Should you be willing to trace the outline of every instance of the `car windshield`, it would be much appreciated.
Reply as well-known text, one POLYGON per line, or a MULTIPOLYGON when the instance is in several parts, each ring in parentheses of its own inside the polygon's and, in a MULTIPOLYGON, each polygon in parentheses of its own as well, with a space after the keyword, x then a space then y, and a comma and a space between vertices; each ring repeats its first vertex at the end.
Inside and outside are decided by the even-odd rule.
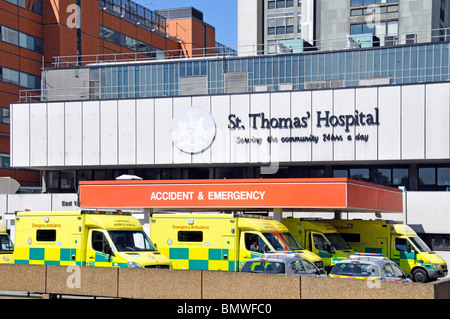
POLYGON ((304 250, 304 249, 298 241, 289 233, 281 233, 282 238, 289 244, 293 251, 294 250, 304 250))
POLYGON ((110 238, 111 238, 118 252, 137 251, 156 251, 155 247, 154 247, 146 234, 141 231, 109 231, 110 238))
POLYGON ((394 263, 386 263, 381 267, 382 271, 386 277, 403 278, 404 276, 404 274, 402 270, 394 263))
POLYGON ((257 261, 248 261, 244 266, 241 271, 242 272, 254 272, 261 273, 280 274, 284 274, 285 272, 285 264, 282 262, 257 261))
POLYGON ((13 245, 8 235, 0 235, 0 251, 13 251, 14 249, 13 245))
POLYGON ((409 237, 409 239, 420 252, 430 252, 431 250, 423 240, 419 237, 409 237))
POLYGON ((278 233, 263 233, 264 236, 268 241, 274 249, 276 251, 281 251, 292 250, 292 249, 281 237, 278 233))
POLYGON ((363 263, 344 262, 335 265, 330 273, 334 275, 349 276, 360 277, 377 276, 379 275, 379 271, 377 266, 371 264, 363 263))
POLYGON ((351 249, 351 247, 349 245, 339 234, 335 233, 327 233, 325 235, 328 240, 335 248, 335 249, 340 250, 351 249))
POLYGON ((310 261, 297 259, 298 260, 294 260, 289 263, 290 271, 294 274, 318 274, 318 270, 317 269, 310 261))

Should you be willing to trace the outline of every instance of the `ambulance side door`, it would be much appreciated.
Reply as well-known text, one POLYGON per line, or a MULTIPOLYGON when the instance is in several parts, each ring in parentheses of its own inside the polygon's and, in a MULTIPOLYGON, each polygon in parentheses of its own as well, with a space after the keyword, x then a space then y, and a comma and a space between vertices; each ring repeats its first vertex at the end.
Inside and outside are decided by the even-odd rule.
POLYGON ((86 252, 86 266, 107 267, 112 267, 112 262, 114 255, 111 248, 108 238, 104 230, 95 229, 91 229, 89 232, 87 245, 86 252))
POLYGON ((310 238, 311 242, 312 252, 318 255, 319 257, 324 258, 332 258, 333 256, 331 252, 330 251, 330 246, 328 242, 325 238, 322 233, 312 232, 310 234, 310 238))
POLYGON ((389 258, 402 268, 405 273, 410 273, 412 268, 416 265, 417 261, 414 247, 411 244, 407 238, 404 238, 393 235, 391 241, 391 258, 389 258))
POLYGON ((264 248, 266 245, 265 241, 261 238, 260 233, 256 232, 248 231, 242 231, 240 237, 240 248, 239 259, 240 269, 245 263, 245 262, 253 258, 262 256, 264 253, 264 248))

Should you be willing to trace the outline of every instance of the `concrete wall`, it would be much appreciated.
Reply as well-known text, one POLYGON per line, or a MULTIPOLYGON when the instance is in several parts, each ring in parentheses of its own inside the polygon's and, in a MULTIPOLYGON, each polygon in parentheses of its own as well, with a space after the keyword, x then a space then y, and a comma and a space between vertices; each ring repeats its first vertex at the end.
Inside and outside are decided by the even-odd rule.
POLYGON ((264 32, 263 27, 263 20, 264 0, 238 0, 238 56, 248 56, 257 55, 262 53, 263 45, 264 41, 263 36, 264 32))
POLYGON ((0 291, 16 291, 60 295, 97 296, 119 298, 170 299, 313 299, 448 299, 450 295, 450 280, 442 280, 427 284, 388 282, 371 283, 364 280, 273 275, 208 271, 139 269, 102 268, 25 265, 0 265, 0 277, 5 279, 0 282, 0 291))

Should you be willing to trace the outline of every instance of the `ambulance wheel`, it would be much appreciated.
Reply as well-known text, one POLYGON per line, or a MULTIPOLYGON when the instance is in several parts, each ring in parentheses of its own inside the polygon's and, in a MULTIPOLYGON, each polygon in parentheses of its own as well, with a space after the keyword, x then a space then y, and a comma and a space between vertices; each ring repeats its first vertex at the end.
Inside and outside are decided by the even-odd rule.
POLYGON ((414 281, 420 283, 425 283, 429 281, 427 273, 424 269, 417 268, 419 269, 414 270, 412 273, 414 281))

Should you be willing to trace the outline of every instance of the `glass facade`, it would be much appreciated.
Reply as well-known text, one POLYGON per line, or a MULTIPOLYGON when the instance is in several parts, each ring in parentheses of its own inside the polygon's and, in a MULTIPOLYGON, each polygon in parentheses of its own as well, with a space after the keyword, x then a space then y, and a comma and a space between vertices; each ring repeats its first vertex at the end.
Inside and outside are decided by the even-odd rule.
POLYGON ((268 56, 247 57, 243 58, 236 57, 184 60, 170 60, 134 63, 91 65, 91 78, 99 79, 99 99, 177 96, 182 95, 183 89, 180 79, 203 77, 207 79, 207 87, 203 94, 240 93, 262 91, 278 91, 288 88, 294 90, 365 86, 368 81, 391 85, 443 81, 449 80, 449 64, 450 43, 436 43, 374 48, 268 56), (248 81, 248 86, 234 87, 226 82, 226 77, 233 74, 246 74, 248 81))

